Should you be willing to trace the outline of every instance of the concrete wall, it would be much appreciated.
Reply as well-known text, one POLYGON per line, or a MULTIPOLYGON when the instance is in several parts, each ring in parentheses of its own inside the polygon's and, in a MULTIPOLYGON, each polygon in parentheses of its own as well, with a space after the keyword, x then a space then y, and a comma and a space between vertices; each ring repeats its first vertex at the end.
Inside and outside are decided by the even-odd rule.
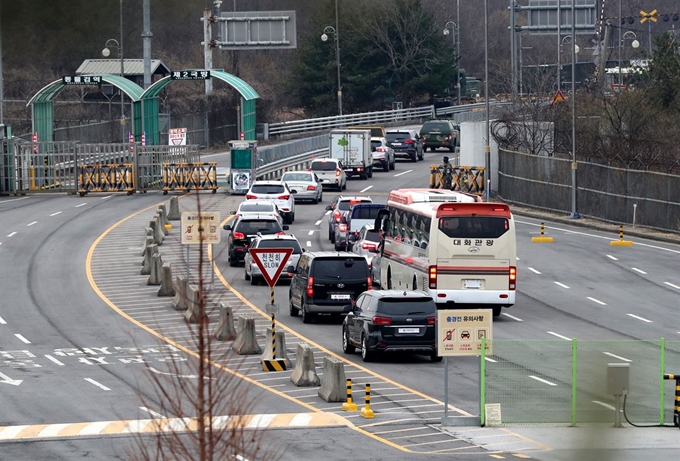
MULTIPOLYGON (((461 122, 460 159, 459 166, 468 166, 485 167, 486 128, 486 122, 482 121, 472 122, 461 122)), ((485 180, 491 180, 490 189, 494 194, 498 189, 498 145, 491 136, 490 149, 490 163, 491 175, 485 174, 485 180)))

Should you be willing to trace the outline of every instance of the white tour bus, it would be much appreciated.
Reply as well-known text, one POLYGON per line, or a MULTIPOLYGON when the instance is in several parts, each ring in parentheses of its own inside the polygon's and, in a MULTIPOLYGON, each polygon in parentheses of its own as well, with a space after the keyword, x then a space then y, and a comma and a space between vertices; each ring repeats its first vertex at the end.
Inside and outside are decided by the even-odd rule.
POLYGON ((499 316, 503 307, 511 307, 515 302, 516 278, 516 237, 514 221, 508 205, 483 202, 480 197, 463 193, 438 189, 401 189, 389 193, 386 209, 381 211, 374 225, 383 232, 380 247, 380 282, 383 289, 425 290, 431 295, 440 308, 492 308, 494 316, 499 316))

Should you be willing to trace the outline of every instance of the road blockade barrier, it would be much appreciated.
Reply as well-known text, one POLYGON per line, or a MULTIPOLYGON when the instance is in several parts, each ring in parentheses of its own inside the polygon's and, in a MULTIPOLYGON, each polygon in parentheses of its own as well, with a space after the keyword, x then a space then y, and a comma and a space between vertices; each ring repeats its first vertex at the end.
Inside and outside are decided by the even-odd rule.
POLYGON ((147 285, 161 285, 161 278, 162 268, 163 264, 161 255, 158 253, 153 255, 152 256, 151 267, 149 277, 147 281, 147 285))
MULTIPOLYGON (((451 190, 478 195, 483 195, 485 190, 485 168, 474 166, 452 166, 451 190)), ((444 188, 445 178, 443 177, 442 166, 434 164, 430 166, 430 175, 429 188, 441 189, 444 188)))
POLYGON ((291 380, 297 387, 305 387, 318 386, 320 383, 320 379, 316 372, 313 350, 307 343, 298 343, 297 348, 297 357, 295 367, 291 375, 291 380))
POLYGON ((205 300, 201 298, 201 293, 198 286, 194 285, 188 285, 187 290, 187 309, 184 314, 185 321, 188 323, 197 323, 203 320, 209 323, 209 318, 205 312, 205 300))
POLYGON ((221 301, 220 306, 219 322, 214 334, 215 338, 220 341, 229 340, 233 340, 238 336, 234 327, 232 306, 227 303, 221 301))
POLYGON ((217 183, 216 162, 210 162, 206 163, 163 163, 162 166, 163 185, 162 190, 165 195, 170 191, 180 190, 188 192, 192 190, 210 190, 215 194, 218 188, 217 183))
POLYGON ((152 228, 146 226, 145 231, 145 238, 144 243, 140 252, 140 256, 144 256, 146 249, 147 246, 154 243, 154 235, 153 237, 154 232, 152 228))
POLYGON ((177 221, 181 219, 181 215, 179 209, 178 197, 173 197, 170 199, 170 203, 168 215, 168 220, 173 221, 177 221))
POLYGON ((542 221, 540 228, 540 237, 533 237, 531 238, 531 242, 536 243, 553 243, 554 241, 553 237, 545 237, 545 227, 543 222, 542 221))
POLYGON ((372 419, 375 417, 374 412, 370 407, 371 392, 370 391, 370 384, 366 384, 365 397, 365 405, 360 412, 361 416, 367 419, 372 419))
POLYGON ((634 242, 630 241, 624 240, 624 229, 622 225, 619 228, 619 240, 611 241, 610 242, 610 246, 632 246, 634 242))
POLYGON ((176 277, 175 288, 175 295, 172 301, 173 308, 178 311, 184 311, 188 309, 187 300, 187 296, 188 280, 186 275, 183 274, 176 277))
POLYGON ((172 225, 169 221, 167 214, 167 210, 165 204, 160 204, 157 209, 161 216, 161 220, 162 224, 166 230, 168 230, 172 229, 172 225))
POLYGON ((239 327, 237 336, 232 345, 232 350, 241 355, 253 355, 262 353, 262 349, 257 342, 255 326, 255 319, 241 316, 238 323, 239 327))
POLYGON ((158 254, 158 247, 155 243, 146 247, 145 255, 143 261, 142 268, 139 275, 151 275, 151 269, 153 262, 153 255, 158 254))
POLYGON ((172 281, 172 271, 170 263, 163 263, 161 270, 161 280, 160 287, 157 293, 157 296, 162 297, 175 296, 175 290, 172 281))
POLYGON ((674 409, 673 418, 674 426, 680 428, 680 375, 672 374, 664 374, 663 376, 664 380, 675 380, 675 386, 674 409))
POLYGON ((285 364, 286 368, 290 368, 293 364, 287 356, 287 354, 284 331, 275 331, 275 343, 272 337, 272 328, 267 328, 266 332, 265 349, 260 360, 282 360, 285 364), (275 348, 275 357, 274 354, 274 346, 275 348))
POLYGON ((77 191, 81 197, 90 192, 125 192, 129 195, 133 194, 135 190, 134 176, 133 172, 135 168, 134 164, 128 163, 123 164, 100 164, 78 165, 78 187, 77 191))
POLYGON ((346 378, 344 368, 344 362, 330 357, 324 357, 323 373, 322 384, 318 392, 319 397, 328 402, 344 402, 346 399, 346 378))

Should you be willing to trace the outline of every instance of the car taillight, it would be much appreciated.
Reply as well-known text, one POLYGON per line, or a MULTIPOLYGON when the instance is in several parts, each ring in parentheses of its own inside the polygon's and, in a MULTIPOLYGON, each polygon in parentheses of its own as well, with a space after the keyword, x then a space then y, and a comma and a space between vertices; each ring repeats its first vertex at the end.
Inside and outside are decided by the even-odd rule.
POLYGON ((451 140, 452 138, 452 134, 450 134, 452 133, 448 134, 448 139, 451 140))
POLYGON ((235 231, 233 234, 234 239, 244 239, 246 238, 245 234, 241 232, 235 231))
POLYGON ((348 228, 348 226, 349 225, 343 223, 339 224, 339 231, 342 232, 346 232, 348 228))
POLYGON ((406 144, 414 144, 414 140, 408 139, 403 142, 406 144))
POLYGON ((307 290, 307 296, 309 297, 313 297, 313 278, 311 275, 308 279, 307 290))
POLYGON ((430 325, 435 325, 436 317, 434 316, 430 316, 432 317, 427 317, 427 324, 430 325))
POLYGON ((378 147, 376 150, 376 152, 384 152, 388 151, 386 149, 382 147, 378 147))
POLYGON ((282 195, 277 198, 280 200, 289 200, 290 196, 291 195, 282 195))
POLYGON ((515 290, 516 288, 516 267, 512 266, 511 265, 509 272, 509 289, 511 290, 515 290))
POLYGON ((342 172, 342 170, 338 168, 336 168, 335 173, 336 176, 339 177, 341 176, 342 172))
MULTIPOLYGON (((366 291, 372 290, 372 280, 370 276, 368 276, 367 279, 367 289, 366 291)), ((370 263, 369 266, 370 268, 370 263)))
POLYGON ((307 188, 308 191, 312 191, 316 189, 316 187, 312 185, 308 185, 307 188))
POLYGON ((246 198, 247 200, 252 199, 257 199, 257 196, 256 195, 248 194, 247 193, 246 198))
POLYGON ((392 320, 390 317, 374 316, 372 319, 373 324, 376 325, 390 325, 392 320))
POLYGON ((363 243, 361 247, 362 249, 367 250, 374 250, 378 247, 374 244, 368 243, 363 243))
POLYGON ((285 232, 283 231, 278 231, 280 232, 275 232, 275 235, 285 235, 285 232))
POLYGON ((333 213, 333 216, 336 221, 340 221, 341 217, 341 212, 339 210, 335 210, 333 213))
POLYGON ((430 289, 436 289, 437 287, 437 266, 431 266, 429 267, 428 276, 428 285, 430 289))

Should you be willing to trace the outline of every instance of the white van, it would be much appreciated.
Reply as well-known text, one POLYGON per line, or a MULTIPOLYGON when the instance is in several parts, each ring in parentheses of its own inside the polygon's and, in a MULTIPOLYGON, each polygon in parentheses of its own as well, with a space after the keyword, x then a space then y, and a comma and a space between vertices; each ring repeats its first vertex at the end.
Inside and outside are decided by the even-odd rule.
POLYGON ((309 169, 316 174, 323 187, 334 188, 340 191, 346 189, 346 174, 343 168, 342 160, 331 158, 325 158, 313 160, 309 169))

